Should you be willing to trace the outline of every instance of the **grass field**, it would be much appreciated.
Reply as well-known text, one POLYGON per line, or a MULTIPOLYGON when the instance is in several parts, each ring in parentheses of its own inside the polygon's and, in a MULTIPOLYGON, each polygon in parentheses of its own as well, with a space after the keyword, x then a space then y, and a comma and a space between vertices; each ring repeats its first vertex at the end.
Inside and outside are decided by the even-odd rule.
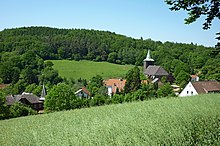
POLYGON ((119 65, 106 62, 95 62, 83 60, 84 61, 78 61, 60 60, 51 60, 54 64, 54 69, 58 70, 58 71, 62 78, 63 77, 77 79, 81 78, 80 77, 84 79, 90 79, 94 76, 97 75, 101 75, 104 79, 109 78, 116 77, 121 78, 119 77, 124 77, 128 70, 132 68, 134 66, 130 65, 119 65))
POLYGON ((181 98, 166 98, 153 100, 149 101, 129 103, 113 105, 68 111, 32 116, 0 121, 0 145, 53 145, 61 146, 62 145, 188 145, 220 145, 220 105, 220 94, 207 95, 181 98))

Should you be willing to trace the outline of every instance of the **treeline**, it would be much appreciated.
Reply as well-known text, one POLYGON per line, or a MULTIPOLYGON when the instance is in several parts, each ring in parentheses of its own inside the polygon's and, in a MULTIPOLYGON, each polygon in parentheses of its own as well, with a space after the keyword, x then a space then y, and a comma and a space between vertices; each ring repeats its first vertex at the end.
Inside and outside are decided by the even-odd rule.
MULTIPOLYGON (((89 82, 84 79, 78 79, 77 81, 73 80, 62 80, 62 82, 57 83, 50 87, 47 85, 51 85, 47 82, 46 86, 48 93, 45 98, 44 106, 44 110, 46 113, 67 110, 85 108, 104 105, 113 104, 123 103, 127 102, 140 101, 166 97, 170 96, 171 97, 175 96, 175 95, 171 86, 169 83, 164 83, 164 85, 160 86, 156 83, 145 83, 141 82, 141 76, 139 68, 136 66, 127 72, 126 77, 126 81, 124 89, 120 91, 116 89, 116 93, 111 96, 108 95, 108 90, 104 83, 102 76, 98 75, 94 76, 89 82), (83 87, 86 87, 90 92, 90 97, 79 97, 74 93, 79 89, 83 87)), ((18 102, 10 106, 6 106, 5 90, 0 90, 0 120, 5 119, 31 115, 35 114, 37 113, 31 109, 32 108, 18 102)), ((25 91, 37 94, 39 96, 40 93, 38 87, 34 82, 33 84, 27 85, 25 91)), ((13 86, 5 89, 7 90, 11 90, 16 87, 13 86)))
MULTIPOLYGON (((89 30, 81 29, 60 29, 44 27, 22 27, 24 28, 7 29, 0 32, 0 50, 1 68, 5 67, 4 63, 6 55, 10 56, 14 55, 19 56, 31 51, 39 58, 44 60, 57 59, 87 60, 100 61, 106 61, 119 64, 132 64, 142 66, 143 60, 146 56, 147 50, 150 49, 157 65, 161 65, 168 71, 174 74, 175 78, 179 78, 183 75, 195 74, 196 73, 200 75, 200 79, 214 79, 220 81, 220 59, 219 48, 206 47, 193 44, 186 44, 167 42, 163 43, 159 41, 155 41, 148 39, 143 41, 143 38, 135 39, 121 35, 106 31, 89 30)), ((12 81, 5 79, 1 73, 0 77, 3 81, 3 83, 11 83, 12 81)), ((17 67, 17 65, 12 67, 17 67)))

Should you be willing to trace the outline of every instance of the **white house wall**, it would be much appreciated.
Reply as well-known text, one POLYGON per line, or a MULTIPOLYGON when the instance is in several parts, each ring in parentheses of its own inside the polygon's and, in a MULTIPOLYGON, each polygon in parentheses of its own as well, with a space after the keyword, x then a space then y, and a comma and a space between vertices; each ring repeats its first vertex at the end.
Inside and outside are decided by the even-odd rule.
POLYGON ((107 86, 108 90, 108 95, 111 96, 112 94, 112 86, 107 86))
POLYGON ((190 81, 179 95, 180 97, 189 96, 198 95, 197 91, 196 91, 191 82, 190 81))

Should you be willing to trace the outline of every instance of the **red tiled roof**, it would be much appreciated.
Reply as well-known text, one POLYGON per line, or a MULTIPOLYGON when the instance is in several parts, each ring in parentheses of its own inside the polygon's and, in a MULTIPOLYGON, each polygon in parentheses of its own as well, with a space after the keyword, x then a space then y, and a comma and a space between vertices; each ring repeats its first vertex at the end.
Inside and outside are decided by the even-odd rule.
POLYGON ((0 89, 2 89, 10 85, 11 84, 0 84, 0 89))
POLYGON ((90 92, 84 87, 82 87, 82 91, 88 95, 90 96, 90 92))
POLYGON ((115 93, 116 93, 116 90, 118 87, 119 91, 122 91, 124 88, 126 80, 120 79, 107 79, 109 80, 105 80, 104 83, 105 86, 111 86, 112 88, 112 92, 115 93))
POLYGON ((216 81, 199 81, 197 82, 192 82, 192 84, 197 92, 199 94, 211 92, 220 92, 220 84, 216 81))
POLYGON ((191 75, 191 78, 197 78, 199 76, 195 75, 191 75))

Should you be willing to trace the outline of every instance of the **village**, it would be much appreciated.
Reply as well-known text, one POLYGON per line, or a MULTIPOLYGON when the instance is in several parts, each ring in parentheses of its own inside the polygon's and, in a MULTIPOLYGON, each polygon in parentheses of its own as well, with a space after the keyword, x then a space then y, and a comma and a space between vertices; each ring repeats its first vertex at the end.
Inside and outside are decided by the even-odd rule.
POLYGON ((134 146, 138 145, 151 146, 195 146, 200 145, 205 146, 220 145, 220 34, 219 29, 220 23, 220 0, 168 0, 136 1, 116 0, 104 1, 100 0, 82 1, 65 0, 61 1, 32 1, 28 0, 16 1, 0 1, 1 6, 0 45, 0 146, 79 146, 84 145, 93 146, 134 146))
MULTIPOLYGON (((148 83, 158 84, 158 86, 163 86, 164 82, 163 84, 162 79, 166 78, 166 82, 172 83, 171 84, 172 89, 175 94, 175 96, 182 97, 197 95, 201 94, 216 93, 220 93, 220 85, 218 81, 212 80, 199 81, 199 77, 196 75, 191 75, 191 80, 182 90, 180 86, 173 84, 175 80, 175 79, 172 74, 168 73, 162 66, 159 66, 154 64, 154 59, 150 57, 152 56, 150 55, 150 51, 149 49, 146 57, 143 61, 143 73, 147 78, 147 80, 142 80, 142 84, 150 84, 148 83)), ((31 108, 35 110, 39 113, 43 113, 44 109, 44 101, 48 99, 46 98, 47 92, 45 86, 43 85, 41 94, 40 98, 32 93, 28 93, 24 92, 20 95, 8 95, 6 98, 6 103, 9 107, 17 102, 30 106, 31 108)), ((124 90, 126 79, 119 78, 111 78, 113 79, 108 79, 103 81, 103 85, 107 88, 107 94, 110 98, 115 94, 124 90)), ((75 96, 81 99, 83 98, 88 99, 94 98, 92 97, 90 91, 85 87, 81 88, 75 92, 75 96)))

